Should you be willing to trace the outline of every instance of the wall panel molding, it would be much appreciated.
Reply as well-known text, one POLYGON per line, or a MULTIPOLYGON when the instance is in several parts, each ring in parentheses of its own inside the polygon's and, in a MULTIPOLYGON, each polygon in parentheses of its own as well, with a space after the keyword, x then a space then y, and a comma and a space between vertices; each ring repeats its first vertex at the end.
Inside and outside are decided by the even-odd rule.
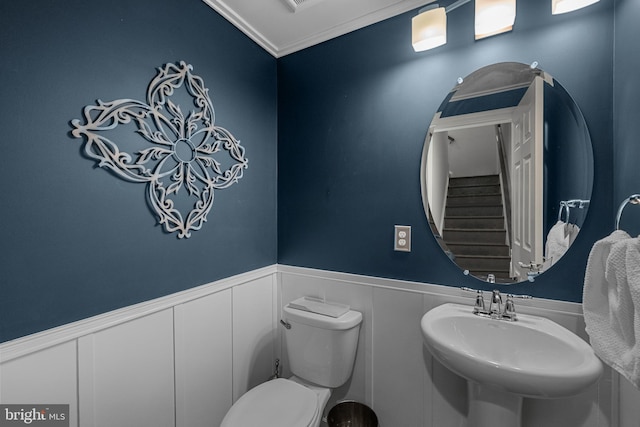
POLYGON ((233 402, 231 387, 223 388, 219 385, 233 383, 233 370, 229 368, 234 366, 233 360, 232 329, 232 289, 228 289, 176 306, 174 310, 175 322, 175 351, 176 401, 176 419, 182 421, 182 426, 199 427, 219 425, 223 417, 233 402))
POLYGON ((158 312, 192 300, 270 275, 275 274, 276 266, 272 265, 226 278, 180 292, 113 311, 48 330, 4 343, 0 345, 0 364, 59 344, 77 339, 83 336, 158 312))
MULTIPOLYGON (((273 265, 195 288, 0 345, 2 381, 0 401, 37 399, 58 395, 47 390, 63 389, 85 425, 100 425, 110 404, 130 408, 135 406, 137 395, 123 401, 114 390, 113 379, 121 383, 146 359, 155 358, 155 365, 142 368, 144 375, 154 377, 154 372, 171 371, 156 388, 168 400, 176 401, 165 415, 171 418, 175 415, 175 425, 205 426, 211 420, 220 421, 232 403, 248 389, 270 377, 274 357, 281 357, 284 377, 289 374, 278 323, 282 305, 301 295, 317 296, 349 304, 365 315, 352 381, 333 392, 327 411, 338 399, 354 399, 372 405, 381 419, 423 422, 422 427, 435 427, 446 421, 464 419, 463 403, 455 399, 464 399, 464 387, 453 380, 452 374, 435 364, 424 349, 417 355, 414 350, 422 347, 418 324, 422 313, 444 302, 473 303, 473 297, 458 288, 282 265, 273 265), (42 386, 42 378, 22 374, 36 370, 48 353, 60 355, 47 363, 49 372, 61 372, 42 386), (148 334, 161 333, 162 348, 144 357, 145 349, 137 345, 148 334), (402 399, 404 407, 424 407, 426 412, 399 413, 395 399, 402 399), (410 388, 397 383, 400 378, 414 378, 410 388), (395 349, 399 347, 407 349, 398 365, 395 349), (114 379, 107 372, 118 372, 114 379), (31 388, 45 393, 27 392, 31 388), (388 331, 396 331, 392 338, 388 331), (215 395, 215 402, 207 399, 215 395), (200 404, 210 402, 206 408, 200 404)), ((564 404, 533 402, 528 407, 529 414, 536 419, 569 419, 577 427, 603 427, 626 426, 635 419, 637 392, 619 381, 616 372, 607 369, 596 387, 564 404)), ((548 317, 584 337, 584 325, 580 303, 534 299, 519 302, 518 311, 548 317)), ((144 390, 146 381, 138 379, 136 391, 144 390)))
MULTIPOLYGON (((301 276, 320 278, 340 282, 366 285, 376 287, 408 291, 422 294, 427 293, 437 295, 460 297, 470 297, 469 293, 462 290, 458 287, 419 282, 369 276, 309 268, 284 265, 279 264, 277 267, 278 273, 301 276)), ((582 315, 582 305, 578 303, 540 298, 534 298, 532 299, 519 301, 518 307, 521 307, 524 313, 530 312, 532 309, 539 313, 541 311, 551 311, 559 313, 582 315)))
POLYGON ((173 427, 175 422, 174 373, 174 322, 172 309, 166 309, 129 322, 82 337, 78 341, 78 372, 79 424, 85 427, 100 427, 134 425, 140 426, 149 425, 160 427, 173 427))

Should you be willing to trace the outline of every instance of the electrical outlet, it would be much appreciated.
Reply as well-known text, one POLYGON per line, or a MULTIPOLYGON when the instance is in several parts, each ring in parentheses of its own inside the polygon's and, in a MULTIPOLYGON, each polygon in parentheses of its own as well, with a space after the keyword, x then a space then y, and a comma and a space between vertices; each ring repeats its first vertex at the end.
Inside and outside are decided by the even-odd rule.
POLYGON ((411 226, 395 225, 394 242, 394 250, 398 251, 411 252, 411 226))

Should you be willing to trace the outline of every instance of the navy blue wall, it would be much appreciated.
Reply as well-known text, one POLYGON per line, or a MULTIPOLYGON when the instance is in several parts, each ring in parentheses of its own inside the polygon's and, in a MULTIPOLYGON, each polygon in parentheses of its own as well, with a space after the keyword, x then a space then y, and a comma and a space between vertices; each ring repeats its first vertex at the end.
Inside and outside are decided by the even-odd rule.
POLYGON ((189 288, 276 262, 277 61, 200 0, 111 0, 107 2, 76 0, 33 0, 30 2, 0 2, 0 79, 3 93, 0 98, 2 210, 0 225, 0 342, 93 315, 189 288), (122 181, 81 155, 81 140, 70 137, 70 119, 81 118, 82 108, 100 99, 107 101, 122 98, 145 100, 147 87, 159 66, 182 60, 193 65, 195 74, 203 78, 215 108, 216 124, 229 130, 245 147, 249 166, 239 183, 217 192, 206 224, 189 239, 178 240, 175 234, 164 234, 145 201, 145 185, 122 181))
MULTIPOLYGON (((557 81, 553 86, 545 85, 544 105, 545 127, 545 145, 544 149, 545 169, 545 209, 544 228, 546 234, 559 219, 560 202, 572 199, 590 200, 593 181, 593 171, 584 166, 593 164, 593 153, 591 147, 583 142, 591 140, 584 126, 584 120, 578 106, 572 101, 571 97, 557 81)), ((568 213, 564 207, 560 213, 563 221, 582 227, 588 210, 583 208, 570 208, 568 213)))
POLYGON ((462 275, 439 248, 428 227, 421 203, 419 174, 422 145, 432 116, 459 76, 464 77, 476 69, 495 62, 514 61, 529 63, 535 61, 561 83, 582 109, 591 134, 595 161, 594 191, 590 214, 572 250, 534 284, 514 285, 509 290, 541 297, 572 301, 581 301, 583 276, 588 254, 594 241, 609 233, 612 214, 611 190, 613 183, 612 165, 613 43, 613 0, 602 0, 597 4, 570 14, 552 16, 548 2, 519 0, 514 31, 474 43, 472 5, 464 6, 448 14, 448 44, 433 50, 415 54, 411 47, 410 20, 418 11, 407 13, 278 60, 279 109, 278 258, 280 263, 354 273, 458 286, 464 285, 487 289, 479 280, 462 275), (393 252, 393 224, 412 225, 412 253, 393 252))
MULTIPOLYGON (((552 17, 546 2, 519 0, 515 31, 474 43, 471 5, 450 13, 449 44, 432 51, 414 53, 410 45, 410 19, 416 12, 404 14, 276 61, 199 0, 115 0, 104 4, 77 0, 38 0, 0 3, 0 79, 3 83, 0 111, 3 126, 0 177, 3 183, 3 210, 0 223, 0 342, 106 311, 164 295, 275 262, 425 282, 483 287, 483 283, 462 275, 442 252, 428 230, 420 197, 419 170, 422 145, 431 116, 459 77, 487 64, 503 61, 537 62, 563 84, 581 108, 590 130, 594 148, 595 177, 591 211, 573 250, 533 285, 516 285, 509 290, 562 300, 579 301, 587 255, 594 241, 611 231, 617 201, 640 189, 638 100, 640 96, 640 58, 634 45, 640 5, 636 0, 614 0, 607 0, 571 14, 552 17), (217 193, 208 223, 187 241, 162 233, 144 202, 144 186, 121 181, 82 156, 80 141, 69 136, 69 120, 80 117, 83 107, 98 99, 143 98, 157 66, 181 60, 191 63, 207 85, 216 110, 216 123, 230 130, 247 150, 250 165, 240 183, 217 193), (392 251, 393 224, 413 225, 413 251, 409 254, 392 251), (276 181, 279 193, 276 219, 276 181)), ((627 211, 624 226, 640 228, 640 216, 627 211)))
MULTIPOLYGON (((616 8, 615 35, 616 41, 614 82, 615 86, 614 123, 613 131, 614 161, 613 165, 614 181, 614 208, 617 209, 621 201, 633 194, 640 194, 640 55, 638 47, 638 37, 640 33, 638 29, 638 23, 640 19, 640 3, 636 0, 616 0, 616 8)), ((627 206, 624 210, 620 226, 634 236, 640 235, 640 206, 627 206)))

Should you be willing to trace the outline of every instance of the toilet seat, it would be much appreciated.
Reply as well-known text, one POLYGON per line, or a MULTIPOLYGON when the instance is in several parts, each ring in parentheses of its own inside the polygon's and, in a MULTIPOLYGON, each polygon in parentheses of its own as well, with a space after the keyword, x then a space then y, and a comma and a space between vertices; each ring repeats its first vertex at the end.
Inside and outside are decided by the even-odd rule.
POLYGON ((264 426, 278 427, 282 426, 293 427, 310 427, 318 417, 318 394, 306 387, 296 382, 282 378, 278 378, 264 383, 252 389, 243 395, 231 408, 222 422, 221 427, 264 426))

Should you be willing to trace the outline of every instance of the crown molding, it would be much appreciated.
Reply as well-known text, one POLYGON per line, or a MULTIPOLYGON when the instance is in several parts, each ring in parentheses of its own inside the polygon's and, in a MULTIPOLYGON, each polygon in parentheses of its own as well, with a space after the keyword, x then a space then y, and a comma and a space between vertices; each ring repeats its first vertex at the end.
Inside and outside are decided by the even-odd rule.
POLYGON ((277 58, 293 53, 340 36, 423 6, 434 1, 416 0, 408 0, 400 1, 367 14, 334 25, 323 31, 317 32, 277 46, 268 36, 260 32, 249 22, 241 16, 229 5, 221 0, 202 0, 208 5, 244 33, 272 55, 277 58))
POLYGON ((202 0, 210 7, 248 36, 273 56, 277 57, 278 48, 248 22, 238 14, 224 2, 216 0, 202 0))

